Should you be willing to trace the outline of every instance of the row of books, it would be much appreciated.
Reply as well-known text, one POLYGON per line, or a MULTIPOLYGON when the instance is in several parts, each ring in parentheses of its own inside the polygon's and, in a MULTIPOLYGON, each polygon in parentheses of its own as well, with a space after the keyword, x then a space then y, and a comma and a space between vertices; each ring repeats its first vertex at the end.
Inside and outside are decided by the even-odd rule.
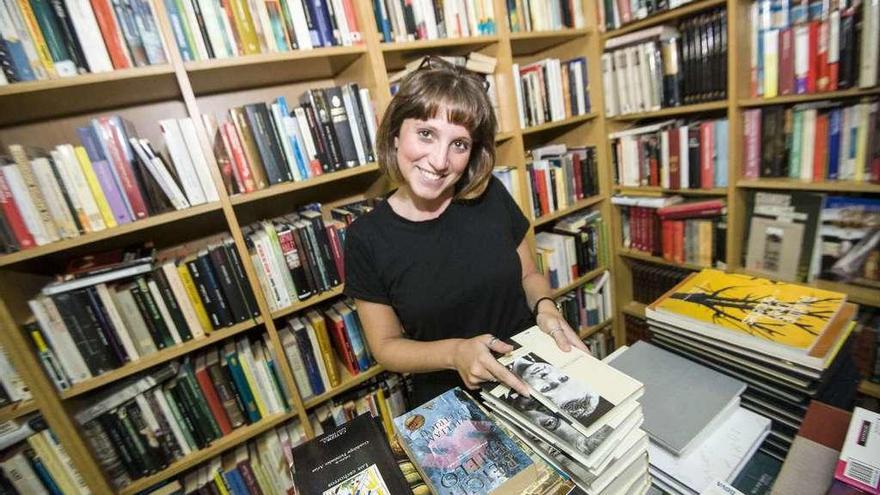
POLYGON ((585 21, 582 2, 563 0, 542 1, 538 0, 506 0, 509 26, 510 32, 527 32, 550 31, 565 29, 579 29, 585 27, 585 21))
POLYGON ((586 283, 556 298, 556 302, 561 306, 563 316, 573 329, 582 329, 600 324, 613 316, 613 309, 611 295, 610 273, 606 271, 600 275, 586 283))
POLYGON ((876 4, 848 1, 832 4, 817 2, 804 3, 790 2, 775 3, 770 0, 757 0, 750 5, 749 18, 751 48, 750 59, 750 84, 752 97, 771 97, 871 87, 878 84, 878 64, 880 60, 880 9, 876 4))
POLYGON ((92 119, 88 126, 77 128, 80 145, 62 144, 49 151, 12 144, 8 148, 10 159, 0 158, 0 241, 5 252, 27 249, 128 223, 171 210, 178 210, 219 199, 204 156, 199 146, 191 119, 166 119, 158 122, 172 159, 163 159, 147 139, 139 139, 132 124, 118 115, 92 119))
POLYGON ((109 0, 68 0, 64 1, 33 0, 18 2, 6 2, 0 7, 0 84, 69 77, 88 72, 96 73, 126 68, 168 63, 153 5, 149 0, 127 0, 113 2, 109 0))
POLYGON ((353 300, 341 299, 334 303, 288 318, 284 327, 279 330, 279 337, 283 345, 301 397, 306 398, 320 395, 342 384, 344 370, 350 376, 355 376, 372 368, 375 362, 366 344, 366 340, 353 300))
POLYGON ((155 353, 207 335, 214 331, 257 317, 259 311, 234 243, 226 234, 155 253, 149 251, 130 261, 117 256, 112 263, 100 263, 77 273, 67 273, 66 279, 44 286, 39 295, 28 302, 35 319, 26 322, 25 327, 48 374, 60 390, 64 389, 155 353))
POLYGON ((693 272, 684 268, 640 262, 633 260, 629 264, 632 279, 631 283, 633 300, 645 304, 650 304, 693 272))
POLYGON ((536 233, 536 251, 538 268, 548 277, 552 289, 566 286, 585 274, 602 266, 608 266, 607 227, 599 211, 582 211, 560 220, 553 226, 552 231, 544 231, 536 233))
POLYGON ((608 134, 611 140, 613 169, 616 173, 615 183, 623 187, 658 186, 668 189, 705 189, 726 187, 728 183, 729 156, 728 151, 728 119, 723 119, 698 121, 667 121, 608 134))
POLYGON ((408 41, 495 35, 497 31, 493 0, 470 0, 442 1, 430 0, 374 0, 373 6, 377 29, 384 43, 408 41))
POLYGON ((608 329, 604 329, 592 335, 583 340, 584 343, 590 351, 592 355, 598 359, 604 359, 612 353, 616 349, 613 332, 608 329))
POLYGON ((375 160, 373 146, 376 129, 376 121, 368 90, 353 83, 340 86, 309 89, 301 95, 298 106, 290 108, 285 97, 281 96, 268 103, 256 103, 230 108, 226 116, 202 115, 206 128, 213 141, 213 150, 227 190, 230 194, 247 193, 284 182, 306 180, 326 173, 360 166, 375 160))
POLYGON ((880 183, 880 124, 880 103, 875 99, 848 105, 829 102, 799 105, 792 107, 774 106, 744 111, 744 142, 745 150, 744 177, 751 179, 762 177, 789 177, 806 181, 845 180, 880 183))
POLYGON ((172 462, 204 448, 238 428, 287 411, 289 394, 278 370, 277 361, 268 334, 252 341, 244 337, 160 368, 145 376, 132 378, 94 396, 88 405, 75 413, 75 420, 83 427, 84 436, 96 453, 98 463, 108 476, 113 486, 121 487, 133 480, 161 471, 172 462))
POLYGON ((631 33, 608 40, 605 45, 602 61, 606 116, 612 116, 659 110, 663 108, 726 99, 728 53, 726 11, 718 10, 684 20, 677 29, 671 26, 660 26, 631 33))
POLYGON ((563 144, 556 144, 530 150, 531 160, 526 166, 528 177, 527 183, 531 207, 536 219, 564 209, 582 200, 599 194, 598 164, 595 146, 569 147, 563 144))
POLYGON ((690 3, 691 0, 596 0, 599 26, 603 26, 608 30, 617 29, 628 23, 648 17, 649 15, 658 14, 667 10, 671 10, 690 3))
POLYGON ((296 50, 307 50, 318 47, 347 46, 364 42, 352 0, 295 0, 273 1, 268 3, 237 0, 219 3, 201 0, 165 0, 164 5, 172 24, 174 38, 182 59, 186 61, 217 59, 262 53, 275 53, 296 50))
POLYGON ((243 232, 259 282, 271 310, 275 311, 289 306, 296 301, 300 301, 340 285, 344 280, 344 266, 343 253, 346 224, 333 218, 325 223, 320 212, 306 207, 295 213, 257 223, 244 228, 243 232))
POLYGON ((2 454, 0 454, 0 469, 3 475, 0 484, 8 493, 37 494, 62 493, 67 494, 85 494, 90 493, 84 479, 76 468, 71 458, 40 414, 36 414, 15 420, 8 421, 2 425, 2 454))
POLYGON ((23 380, 11 362, 4 346, 0 343, 0 407, 19 402, 31 399, 32 395, 28 386, 23 380))
POLYGON ((591 111, 586 57, 578 57, 566 61, 550 58, 527 64, 513 63, 512 68, 520 128, 524 128, 587 114, 591 111))
POLYGON ((655 256, 661 256, 669 262, 698 264, 704 266, 724 266, 726 253, 726 211, 723 200, 713 200, 683 203, 681 197, 655 197, 613 196, 612 203, 621 207, 623 247, 655 256))

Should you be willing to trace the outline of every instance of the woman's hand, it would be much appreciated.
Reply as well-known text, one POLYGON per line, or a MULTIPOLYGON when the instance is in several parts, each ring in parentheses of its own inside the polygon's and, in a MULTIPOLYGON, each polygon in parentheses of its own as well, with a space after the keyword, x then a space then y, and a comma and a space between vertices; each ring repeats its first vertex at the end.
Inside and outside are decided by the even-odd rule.
MULTIPOLYGON (((554 338, 558 346, 562 351, 567 352, 573 346, 591 355, 589 350, 555 307, 551 309, 537 312, 536 321, 541 330, 554 338)), ((548 302, 545 306, 549 306, 548 302)))
POLYGON ((529 397, 528 386, 496 360, 490 351, 505 354, 513 350, 513 346, 503 342, 489 334, 484 334, 470 339, 463 339, 458 342, 453 359, 453 365, 468 388, 473 390, 479 388, 481 383, 489 381, 497 381, 511 388, 520 394, 529 397))

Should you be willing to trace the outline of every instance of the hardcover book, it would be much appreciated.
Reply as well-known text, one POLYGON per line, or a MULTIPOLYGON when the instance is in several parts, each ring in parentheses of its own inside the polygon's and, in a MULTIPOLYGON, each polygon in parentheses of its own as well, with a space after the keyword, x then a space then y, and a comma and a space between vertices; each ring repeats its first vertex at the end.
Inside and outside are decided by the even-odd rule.
POLYGON ((853 412, 837 465, 835 472, 835 478, 869 494, 880 494, 880 414, 862 408, 856 407, 853 412))

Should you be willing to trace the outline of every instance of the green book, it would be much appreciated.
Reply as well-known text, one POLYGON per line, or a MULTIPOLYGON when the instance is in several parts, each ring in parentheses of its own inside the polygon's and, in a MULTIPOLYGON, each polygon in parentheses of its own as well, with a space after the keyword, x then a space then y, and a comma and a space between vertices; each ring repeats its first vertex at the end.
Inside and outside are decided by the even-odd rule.
POLYGON ((803 131, 803 111, 798 110, 794 112, 792 130, 790 137, 789 135, 790 145, 788 147, 790 151, 789 158, 788 175, 792 178, 800 179, 801 171, 801 162, 803 131))

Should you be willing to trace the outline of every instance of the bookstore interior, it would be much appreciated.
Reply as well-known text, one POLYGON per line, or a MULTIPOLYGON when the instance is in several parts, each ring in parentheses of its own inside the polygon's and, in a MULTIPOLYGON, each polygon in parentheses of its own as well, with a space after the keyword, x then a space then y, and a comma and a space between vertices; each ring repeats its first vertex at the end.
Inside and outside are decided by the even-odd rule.
POLYGON ((222 495, 487 494, 879 494, 880 485, 880 0, 0 0, 0 494, 217 494, 222 495), (522 219, 525 245, 559 312, 588 351, 562 349, 546 326, 509 331, 507 353, 482 351, 524 389, 496 380, 451 389, 422 404, 410 400, 415 374, 388 372, 367 345, 378 324, 361 298, 346 292, 346 237, 358 218, 380 209, 397 186, 381 166, 383 115, 430 59, 480 82, 497 125, 491 181, 522 219))

